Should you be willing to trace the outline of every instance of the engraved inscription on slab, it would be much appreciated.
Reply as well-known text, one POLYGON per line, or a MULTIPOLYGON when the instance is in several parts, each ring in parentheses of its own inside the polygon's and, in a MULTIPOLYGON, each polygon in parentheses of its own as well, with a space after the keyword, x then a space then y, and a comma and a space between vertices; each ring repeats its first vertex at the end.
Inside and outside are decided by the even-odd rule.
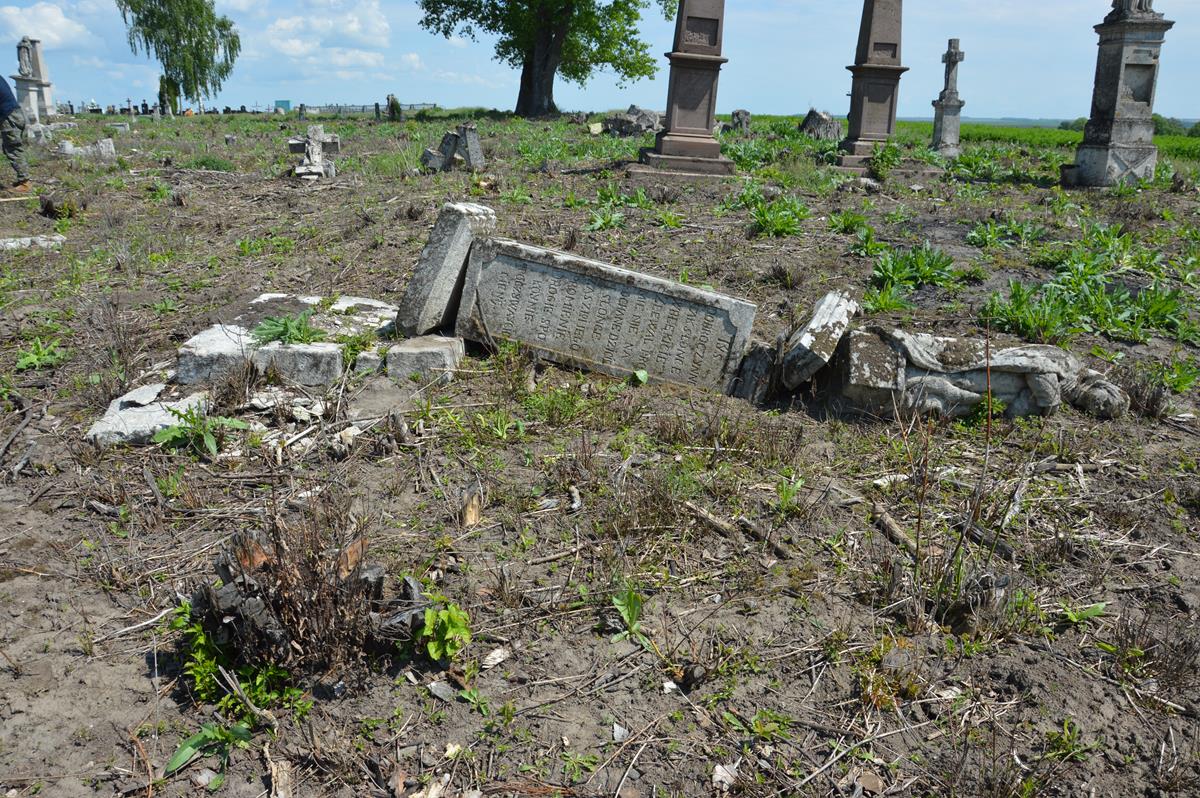
POLYGON ((485 341, 519 341, 557 362, 621 376, 643 369, 656 380, 728 391, 747 345, 756 307, 744 301, 566 254, 503 240, 489 240, 473 248, 457 326, 460 336, 485 341))
POLYGON ((719 22, 717 19, 713 19, 698 17, 688 17, 685 22, 684 39, 685 44, 716 48, 717 47, 719 22))

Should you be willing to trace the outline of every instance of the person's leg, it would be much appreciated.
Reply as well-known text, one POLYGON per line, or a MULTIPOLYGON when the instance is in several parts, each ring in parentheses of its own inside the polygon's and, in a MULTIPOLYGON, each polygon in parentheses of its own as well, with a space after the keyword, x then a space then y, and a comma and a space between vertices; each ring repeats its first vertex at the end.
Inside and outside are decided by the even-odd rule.
POLYGON ((26 120, 22 109, 17 109, 0 123, 0 138, 2 138, 4 153, 15 172, 17 185, 29 181, 28 167, 25 152, 25 142, 26 120))

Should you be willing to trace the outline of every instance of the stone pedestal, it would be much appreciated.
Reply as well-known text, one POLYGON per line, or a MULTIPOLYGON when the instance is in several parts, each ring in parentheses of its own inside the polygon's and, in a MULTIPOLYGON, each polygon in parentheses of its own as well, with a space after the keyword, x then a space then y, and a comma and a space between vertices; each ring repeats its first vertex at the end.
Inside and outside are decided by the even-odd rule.
POLYGON ((1091 113, 1074 165, 1063 166, 1062 179, 1065 186, 1103 187, 1153 178, 1159 153, 1153 142, 1154 126, 1152 115, 1158 75, 1160 54, 1166 32, 1175 24, 1150 9, 1151 3, 1124 3, 1118 0, 1117 7, 1096 30, 1100 38, 1098 60, 1091 113))
POLYGON ((48 119, 56 114, 52 96, 52 84, 46 81, 18 76, 11 76, 16 88, 16 97, 30 124, 35 124, 48 119))
POLYGON ((704 174, 731 175, 735 173, 734 163, 721 155, 720 143, 714 138, 717 90, 720 68, 729 60, 722 57, 724 0, 683 0, 678 17, 673 52, 667 54, 671 65, 665 130, 657 136, 655 148, 642 151, 641 162, 656 169, 704 174))
POLYGON ((959 39, 951 39, 942 60, 946 67, 945 87, 937 100, 932 103, 935 110, 933 141, 933 148, 944 156, 954 158, 960 154, 961 109, 966 105, 959 97, 957 89, 958 66, 965 58, 965 54, 959 49, 959 39))
POLYGON ((853 74, 848 137, 840 144, 844 154, 839 160, 839 166, 860 169, 865 167, 876 145, 885 143, 894 134, 897 109, 898 87, 901 75, 908 70, 901 63, 902 0, 865 0, 855 64, 847 68, 853 74))

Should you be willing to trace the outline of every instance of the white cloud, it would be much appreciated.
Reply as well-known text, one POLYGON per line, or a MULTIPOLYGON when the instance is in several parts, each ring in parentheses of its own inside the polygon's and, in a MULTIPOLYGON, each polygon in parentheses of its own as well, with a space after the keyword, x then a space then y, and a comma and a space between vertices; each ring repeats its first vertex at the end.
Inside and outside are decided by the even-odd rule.
POLYGON ((337 67, 380 67, 384 65, 384 57, 383 53, 357 49, 335 48, 325 50, 319 60, 329 65, 337 67))
POLYGON ((469 44, 468 40, 458 35, 452 35, 447 41, 450 46, 461 49, 466 48, 469 44))
POLYGON ((62 7, 56 4, 47 2, 39 2, 29 7, 7 6, 0 6, 0 26, 6 31, 7 37, 15 42, 24 36, 42 40, 46 48, 57 48, 89 42, 93 38, 88 29, 75 20, 68 18, 62 7))
POLYGON ((401 54, 396 61, 398 66, 406 70, 415 71, 423 70, 425 66, 420 55, 414 52, 401 54))
POLYGON ((256 10, 261 11, 264 4, 259 0, 216 0, 216 5, 218 12, 223 13, 230 11, 241 13, 249 13, 256 10))

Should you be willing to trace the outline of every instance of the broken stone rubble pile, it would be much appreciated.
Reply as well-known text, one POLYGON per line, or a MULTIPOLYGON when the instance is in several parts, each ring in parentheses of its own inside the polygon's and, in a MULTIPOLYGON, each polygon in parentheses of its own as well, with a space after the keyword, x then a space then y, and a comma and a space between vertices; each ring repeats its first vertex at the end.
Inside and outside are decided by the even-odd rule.
POLYGON ((605 119, 603 123, 603 132, 620 137, 642 136, 647 133, 657 133, 663 130, 662 118, 659 113, 640 108, 632 104, 626 112, 612 115, 605 119))
MULTIPOLYGON (((1051 413, 1065 402, 1102 418, 1120 417, 1130 406, 1127 395, 1065 350, 1050 346, 1021 346, 989 352, 984 341, 851 326, 859 305, 838 291, 821 298, 808 322, 773 346, 750 339, 757 308, 743 300, 565 253, 494 237, 496 214, 485 206, 462 203, 444 205, 399 306, 350 296, 329 303, 318 298, 266 293, 237 315, 195 335, 179 349, 174 380, 180 386, 209 384, 249 367, 307 389, 338 384, 348 372, 387 374, 393 384, 448 382, 465 354, 464 339, 491 347, 501 342, 517 342, 544 359, 564 366, 724 392, 760 404, 811 383, 822 389, 836 407, 888 417, 898 412, 959 417, 970 414, 990 393, 1013 416, 1051 413), (327 333, 326 340, 305 344, 259 343, 252 332, 265 318, 308 313, 310 325, 327 333), (386 341, 398 332, 408 338, 359 355, 349 363, 340 341, 366 334, 386 341)), ((170 403, 158 398, 165 386, 119 398, 88 436, 97 443, 143 442, 171 421, 170 403)), ((403 404, 412 393, 384 392, 382 401, 403 404)))
POLYGON ((117 158, 114 142, 110 137, 101 140, 95 144, 79 147, 68 141, 59 142, 58 153, 70 157, 76 157, 94 160, 113 161, 117 158))
POLYGON ((458 126, 456 131, 445 133, 438 149, 426 148, 421 157, 421 162, 424 168, 434 172, 451 170, 460 163, 470 170, 477 171, 486 167, 486 160, 476 124, 467 123, 458 126))
POLYGON ((333 160, 325 156, 340 153, 340 138, 334 134, 326 134, 323 125, 311 125, 304 139, 289 139, 289 151, 293 154, 302 154, 304 158, 300 164, 294 168, 293 174, 308 182, 315 181, 322 177, 333 179, 336 175, 336 166, 333 160))

